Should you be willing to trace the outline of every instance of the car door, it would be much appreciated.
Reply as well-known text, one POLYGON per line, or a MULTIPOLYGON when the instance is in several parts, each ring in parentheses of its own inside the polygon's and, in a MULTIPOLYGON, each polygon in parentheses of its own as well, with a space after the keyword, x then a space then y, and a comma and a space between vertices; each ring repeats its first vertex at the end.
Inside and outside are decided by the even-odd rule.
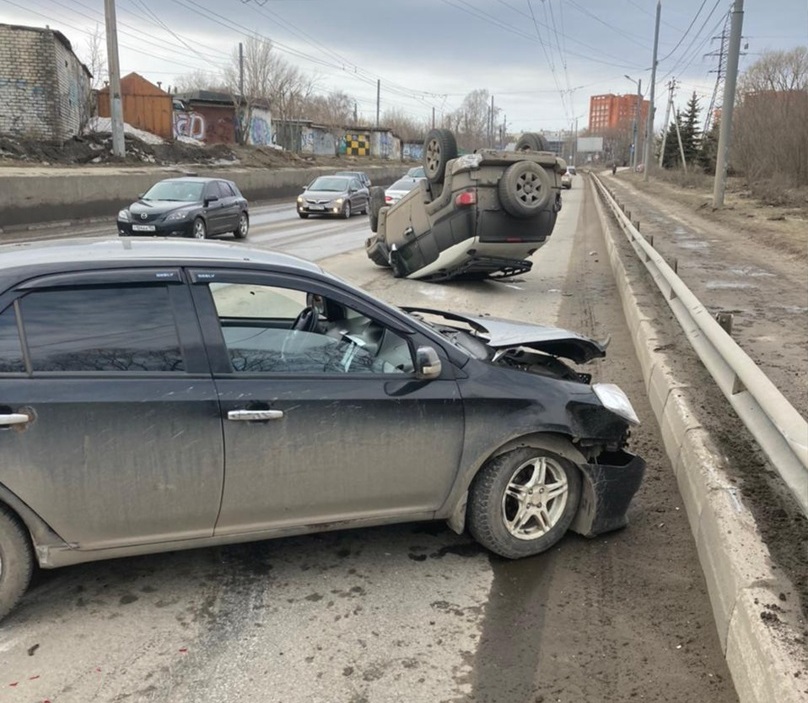
POLYGON ((463 408, 457 385, 450 375, 428 382, 415 380, 412 369, 412 345, 419 342, 392 328, 378 313, 321 282, 300 283, 290 277, 196 269, 192 274, 194 298, 199 309, 223 414, 225 446, 225 487, 216 534, 241 533, 293 525, 398 515, 428 515, 443 503, 455 478, 463 443, 463 408), (306 312, 314 299, 331 311, 321 313, 318 330, 307 330, 306 312), (387 340, 382 353, 379 334, 387 340))
POLYGON ((240 209, 238 199, 230 184, 225 181, 218 181, 218 185, 222 207, 221 209, 223 221, 222 226, 224 232, 234 232, 238 227, 240 209))
POLYGON ((82 549, 104 549, 127 545, 211 536, 218 511, 223 483, 223 444, 217 396, 204 353, 189 290, 177 269, 140 270, 66 274, 39 278, 0 296, 0 482, 39 515, 66 541, 82 549))
POLYGON ((349 188, 351 192, 351 207, 353 212, 364 211, 367 207, 368 203, 367 192, 358 178, 352 178, 350 182, 349 188))
POLYGON ((204 208, 206 215, 208 234, 218 234, 224 232, 227 226, 226 215, 224 209, 225 204, 222 198, 221 192, 217 181, 210 181, 205 185, 204 194, 204 208))

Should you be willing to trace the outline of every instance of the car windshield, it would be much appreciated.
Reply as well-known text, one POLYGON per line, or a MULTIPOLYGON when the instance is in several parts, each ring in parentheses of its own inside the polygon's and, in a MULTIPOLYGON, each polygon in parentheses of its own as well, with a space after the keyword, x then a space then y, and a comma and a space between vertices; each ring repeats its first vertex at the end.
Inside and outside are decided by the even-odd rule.
POLYGON ((340 176, 353 177, 360 178, 362 177, 362 173, 358 172, 338 172, 338 173, 334 175, 340 176))
POLYGON ((312 182, 307 190, 320 191, 342 192, 347 190, 349 179, 346 177, 319 177, 312 182))
POLYGON ((409 191, 418 186, 419 180, 407 177, 399 180, 394 183, 390 186, 388 190, 397 191, 409 191))
POLYGON ((189 181, 163 181, 157 183, 144 194, 142 199, 152 201, 180 201, 193 202, 202 200, 202 193, 205 186, 205 182, 189 181))
POLYGON ((423 166, 415 167, 410 169, 407 173, 407 177, 417 178, 421 178, 425 177, 425 172, 423 166))

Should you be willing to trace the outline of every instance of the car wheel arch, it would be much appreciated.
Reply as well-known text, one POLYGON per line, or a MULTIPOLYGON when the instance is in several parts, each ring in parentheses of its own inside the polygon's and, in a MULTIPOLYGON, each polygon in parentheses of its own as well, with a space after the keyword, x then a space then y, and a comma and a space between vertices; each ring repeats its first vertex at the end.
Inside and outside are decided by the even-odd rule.
MULTIPOLYGON (((462 534, 466 526, 466 514, 470 487, 474 479, 478 474, 490 461, 503 454, 522 447, 529 447, 549 451, 567 460, 578 467, 587 463, 587 459, 573 443, 570 437, 562 434, 549 432, 536 432, 513 438, 500 445, 477 461, 472 469, 466 472, 463 478, 459 495, 455 495, 446 519, 447 524, 456 534, 462 534)), ((584 472, 579 470, 584 484, 586 476, 584 472)))
POLYGON ((40 566, 47 567, 47 549, 41 549, 39 545, 60 546, 65 547, 69 546, 50 526, 46 521, 39 516, 36 512, 14 493, 4 485, 0 483, 0 506, 6 507, 12 514, 25 527, 29 534, 36 558, 40 566))

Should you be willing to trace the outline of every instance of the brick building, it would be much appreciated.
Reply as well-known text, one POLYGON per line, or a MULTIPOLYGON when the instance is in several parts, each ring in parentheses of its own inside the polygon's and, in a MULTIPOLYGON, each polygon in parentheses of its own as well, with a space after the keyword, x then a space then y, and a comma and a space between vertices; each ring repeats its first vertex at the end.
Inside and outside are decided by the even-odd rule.
MULTIPOLYGON (((589 131, 593 134, 602 134, 610 130, 621 129, 631 129, 636 115, 637 103, 637 94, 618 95, 612 94, 590 96, 589 123, 589 131)), ((639 131, 642 132, 647 119, 650 102, 642 99, 641 106, 641 113, 639 131)))
POLYGON ((45 28, 0 24, 0 132, 42 139, 65 140, 79 133, 90 117, 92 76, 87 68, 74 54, 70 42, 61 32, 45 28))

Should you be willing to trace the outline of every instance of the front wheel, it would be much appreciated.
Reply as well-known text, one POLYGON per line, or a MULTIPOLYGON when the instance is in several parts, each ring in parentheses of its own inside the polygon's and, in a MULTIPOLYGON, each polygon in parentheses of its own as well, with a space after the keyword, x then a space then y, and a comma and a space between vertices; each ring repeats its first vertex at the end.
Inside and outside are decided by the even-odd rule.
POLYGON ((581 478, 578 468, 566 459, 545 450, 527 447, 508 452, 489 461, 475 478, 470 489, 468 508, 469 531, 478 542, 491 551, 503 557, 514 559, 534 555, 547 550, 560 540, 570 526, 577 510, 581 493, 581 478))
POLYGON ((241 213, 239 219, 238 228, 234 231, 234 235, 236 239, 244 239, 248 236, 249 226, 249 219, 247 213, 241 213))
POLYGON ((342 213, 342 217, 345 219, 349 219, 351 216, 351 206, 350 201, 346 201, 343 207, 342 213))
POLYGON ((207 238, 207 230, 205 222, 202 218, 198 218, 193 222, 192 236, 196 239, 203 240, 207 238))
POLYGON ((23 526, 8 509, 0 505, 0 621, 11 611, 23 595, 29 584, 33 568, 33 553, 28 535, 23 526))

